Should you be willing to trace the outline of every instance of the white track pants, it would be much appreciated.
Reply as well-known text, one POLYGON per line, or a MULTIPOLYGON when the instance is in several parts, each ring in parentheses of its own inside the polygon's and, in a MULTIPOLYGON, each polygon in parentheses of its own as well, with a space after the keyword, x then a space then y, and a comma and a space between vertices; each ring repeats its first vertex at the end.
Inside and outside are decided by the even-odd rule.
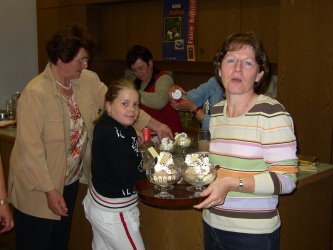
POLYGON ((114 212, 109 208, 103 207, 96 203, 88 193, 83 202, 86 217, 92 225, 93 237, 92 248, 95 250, 129 250, 133 249, 140 250, 144 250, 144 244, 139 229, 140 224, 139 219, 139 211, 137 207, 135 207, 130 210, 122 212, 114 212))

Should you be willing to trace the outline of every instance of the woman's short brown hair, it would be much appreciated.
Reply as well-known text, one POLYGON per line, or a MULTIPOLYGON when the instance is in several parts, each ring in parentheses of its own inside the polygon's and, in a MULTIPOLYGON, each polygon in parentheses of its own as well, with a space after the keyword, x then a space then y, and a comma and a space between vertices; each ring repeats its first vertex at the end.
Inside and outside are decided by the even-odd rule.
POLYGON ((92 57, 94 52, 95 46, 95 41, 94 39, 85 27, 75 23, 65 27, 64 27, 55 32, 51 38, 47 43, 46 48, 49 59, 52 64, 55 64, 59 58, 65 63, 69 62, 75 58, 81 47, 88 51, 90 57, 92 57))

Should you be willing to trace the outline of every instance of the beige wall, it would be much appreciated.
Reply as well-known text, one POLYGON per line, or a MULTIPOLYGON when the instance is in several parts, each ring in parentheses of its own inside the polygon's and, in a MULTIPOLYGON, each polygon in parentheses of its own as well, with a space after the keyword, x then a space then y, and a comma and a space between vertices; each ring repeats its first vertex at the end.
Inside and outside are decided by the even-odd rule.
POLYGON ((0 58, 0 109, 5 107, 5 99, 9 98, 11 94, 17 91, 21 91, 29 80, 38 73, 37 46, 36 4, 35 0, 0 0, 0 49, 1 47, 0 58))

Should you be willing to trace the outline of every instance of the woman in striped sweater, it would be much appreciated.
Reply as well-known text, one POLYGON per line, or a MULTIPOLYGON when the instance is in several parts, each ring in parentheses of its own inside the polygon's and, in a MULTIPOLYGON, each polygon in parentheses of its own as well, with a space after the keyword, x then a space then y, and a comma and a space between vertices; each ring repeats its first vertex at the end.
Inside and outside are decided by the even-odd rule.
POLYGON ((251 249, 256 250, 279 249, 279 228, 281 224, 277 209, 278 195, 292 192, 295 188, 297 167, 296 142, 292 118, 282 105, 277 101, 267 96, 261 94, 269 72, 268 59, 261 43, 252 32, 234 34, 228 37, 214 59, 215 73, 225 89, 226 99, 215 105, 211 115, 210 128, 211 135, 210 158, 213 164, 219 165, 218 178, 201 195, 208 198, 194 207, 200 209, 204 208, 203 212, 205 249, 251 249))

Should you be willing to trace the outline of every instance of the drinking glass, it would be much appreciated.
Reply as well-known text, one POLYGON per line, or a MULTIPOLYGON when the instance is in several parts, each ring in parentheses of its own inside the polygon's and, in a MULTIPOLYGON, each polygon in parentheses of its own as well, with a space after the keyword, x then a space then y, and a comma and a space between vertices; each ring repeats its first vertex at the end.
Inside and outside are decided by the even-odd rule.
POLYGON ((210 134, 209 130, 201 129, 199 129, 198 132, 198 143, 199 151, 204 152, 208 152, 209 150, 210 138, 210 134))
POLYGON ((6 101, 6 105, 7 119, 10 120, 14 120, 16 119, 15 115, 16 117, 15 110, 16 112, 15 102, 11 99, 7 100, 6 101))

